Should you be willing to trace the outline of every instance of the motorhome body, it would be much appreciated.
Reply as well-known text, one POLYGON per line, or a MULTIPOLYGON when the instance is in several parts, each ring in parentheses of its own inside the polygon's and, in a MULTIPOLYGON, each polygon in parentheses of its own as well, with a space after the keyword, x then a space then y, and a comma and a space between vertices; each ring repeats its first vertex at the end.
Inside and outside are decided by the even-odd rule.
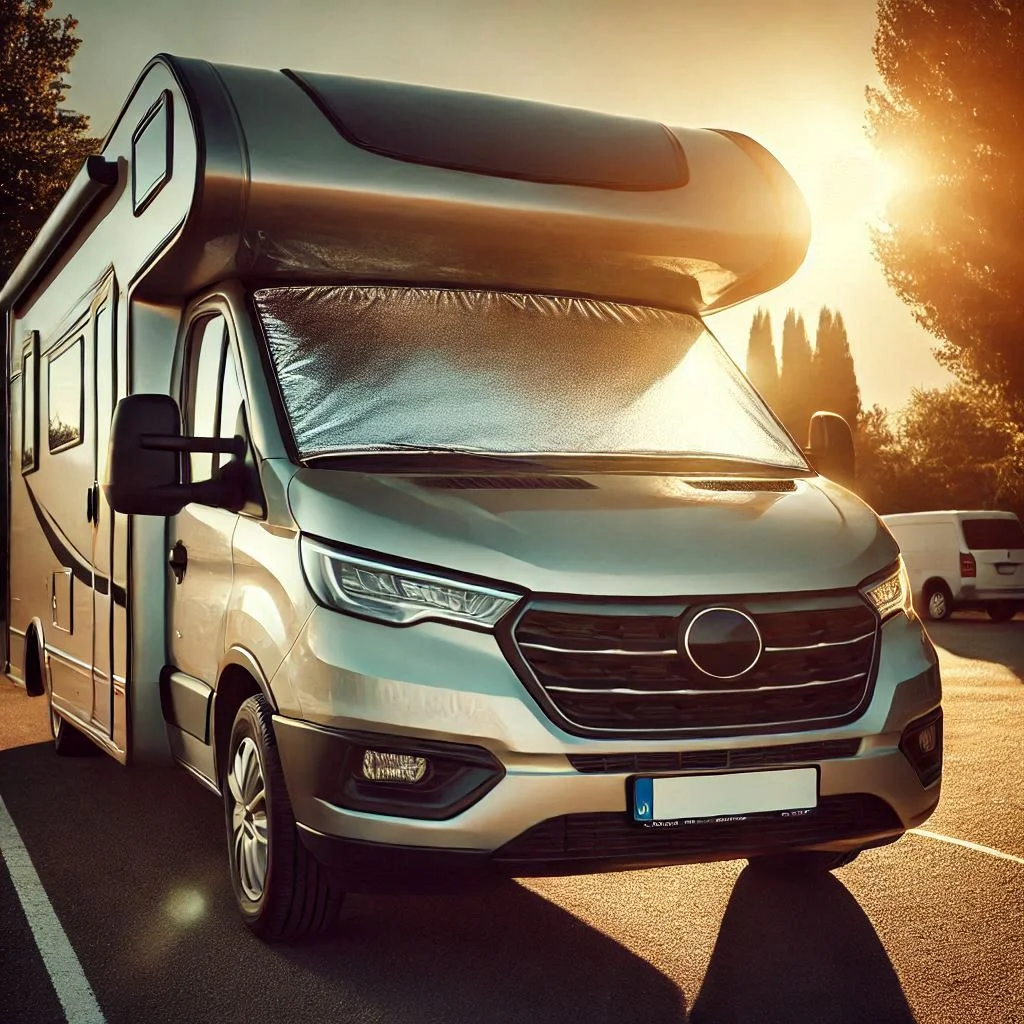
MULTIPOLYGON (((908 605, 895 543, 866 506, 813 468, 704 327, 701 315, 773 288, 796 270, 808 244, 807 214, 794 183, 770 155, 746 137, 441 90, 160 57, 147 66, 98 155, 88 163, 1 294, 10 384, 9 672, 50 701, 57 748, 72 752, 84 735, 122 761, 176 761, 224 798, 235 895, 249 925, 270 938, 329 922, 344 888, 390 887, 472 871, 566 872, 742 856, 829 866, 924 821, 938 799, 942 732, 937 659, 908 605)), ((827 473, 849 436, 821 417, 811 458, 827 473)))

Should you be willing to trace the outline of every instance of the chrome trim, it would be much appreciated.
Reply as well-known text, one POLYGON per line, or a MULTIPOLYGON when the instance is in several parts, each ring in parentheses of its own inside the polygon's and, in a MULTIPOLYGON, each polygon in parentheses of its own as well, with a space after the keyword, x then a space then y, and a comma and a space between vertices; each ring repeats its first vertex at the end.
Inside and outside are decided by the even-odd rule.
POLYGON ((180 758, 175 761, 191 775, 206 789, 218 797, 222 795, 219 786, 193 766, 180 758))
POLYGON ((556 653, 594 655, 635 656, 641 657, 650 656, 678 656, 679 652, 677 649, 654 651, 639 651, 619 649, 584 649, 566 648, 534 643, 524 642, 519 644, 520 648, 529 648, 535 650, 541 650, 556 653))
POLYGON ((646 696, 679 695, 696 696, 720 694, 734 694, 773 691, 788 691, 805 688, 832 685, 865 677, 868 673, 860 673, 846 677, 829 680, 817 680, 806 683, 783 686, 764 686, 748 688, 710 689, 684 689, 640 690, 628 688, 583 688, 554 685, 546 686, 547 691, 577 693, 608 694, 646 696))
POLYGON ((849 645, 860 642, 866 639, 873 638, 875 634, 872 632, 849 640, 829 642, 825 642, 809 645, 766 647, 763 650, 767 653, 802 650, 810 650, 823 648, 849 645))
POLYGON ((47 644, 45 648, 46 653, 50 655, 55 655, 62 660, 79 668, 90 673, 93 673, 93 666, 82 661, 59 649, 47 644))
POLYGON ((12 626, 8 626, 8 630, 12 633, 22 637, 27 636, 26 632, 12 626))
MULTIPOLYGON (((539 678, 533 666, 525 655, 517 636, 518 626, 530 607, 529 602, 523 602, 517 610, 513 609, 508 635, 519 665, 527 673, 539 692, 541 706, 556 725, 580 731, 573 735, 616 738, 627 740, 645 736, 660 736, 686 738, 690 735, 702 737, 717 734, 728 728, 730 737, 741 733, 744 729, 761 730, 767 725, 763 721, 731 724, 727 726, 680 726, 636 728, 593 726, 578 722, 565 713, 549 694, 549 688, 539 678)), ((872 650, 869 670, 863 674, 866 678, 866 686, 855 711, 862 710, 872 688, 872 673, 877 670, 878 653, 881 642, 880 622, 872 634, 872 650)), ((852 712, 840 714, 823 716, 811 719, 823 728, 832 728, 826 723, 851 721, 852 712)), ((791 726, 798 730, 808 719, 797 719, 769 723, 773 726, 791 726)), ((877 610, 868 604, 869 608, 877 615, 877 610)))

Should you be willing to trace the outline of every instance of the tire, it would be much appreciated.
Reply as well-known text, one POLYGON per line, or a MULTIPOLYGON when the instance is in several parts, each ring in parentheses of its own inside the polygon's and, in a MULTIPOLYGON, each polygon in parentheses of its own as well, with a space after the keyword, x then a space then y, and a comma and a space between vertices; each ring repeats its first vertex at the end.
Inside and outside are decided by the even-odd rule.
POLYGON ((760 856, 749 858, 748 862, 752 868, 774 874, 795 877, 826 873, 845 866, 852 862, 863 851, 855 850, 844 853, 833 853, 822 851, 798 851, 760 856))
POLYGON ((925 589, 923 594, 925 615, 932 621, 940 621, 948 618, 952 611, 952 596, 945 583, 930 583, 925 589))
POLYGON ((300 839, 287 792, 272 726, 272 710, 263 694, 251 697, 240 706, 232 726, 222 782, 231 879, 240 914, 250 930, 266 942, 286 940, 324 931, 336 922, 345 895, 335 881, 313 857, 300 839))
POLYGON ((992 621, 1000 623, 1010 621, 1014 616, 1018 610, 1016 605, 1011 602, 1001 602, 988 605, 986 609, 988 616, 992 621))

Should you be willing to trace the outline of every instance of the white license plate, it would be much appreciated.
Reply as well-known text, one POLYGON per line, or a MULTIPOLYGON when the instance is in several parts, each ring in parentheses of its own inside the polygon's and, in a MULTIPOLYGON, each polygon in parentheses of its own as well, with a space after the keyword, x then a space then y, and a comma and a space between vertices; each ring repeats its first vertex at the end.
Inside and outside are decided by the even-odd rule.
POLYGON ((818 805, 818 770, 815 766, 797 768, 725 774, 676 777, 642 777, 634 779, 634 819, 639 822, 676 821, 681 823, 720 818, 744 818, 750 815, 769 814, 805 813, 818 805))

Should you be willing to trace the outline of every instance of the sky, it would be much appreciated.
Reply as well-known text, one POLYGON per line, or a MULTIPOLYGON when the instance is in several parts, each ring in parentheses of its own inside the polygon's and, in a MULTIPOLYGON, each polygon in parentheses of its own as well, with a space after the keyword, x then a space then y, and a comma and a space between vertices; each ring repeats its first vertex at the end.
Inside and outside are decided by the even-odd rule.
POLYGON ((934 339, 916 324, 910 310, 891 292, 871 251, 869 224, 880 215, 892 174, 872 150, 864 132, 865 86, 880 85, 871 52, 875 23, 875 0, 355 0, 55 0, 53 14, 73 13, 83 45, 74 60, 67 106, 91 116, 93 133, 104 135, 146 61, 158 51, 237 64, 350 74, 523 97, 655 119, 675 125, 734 129, 756 138, 780 159, 801 187, 811 211, 813 236, 806 262, 790 281, 767 295, 710 317, 707 323, 742 366, 751 319, 758 305, 770 310, 778 348, 784 314, 791 306, 804 316, 812 336, 822 304, 841 311, 846 323, 864 404, 899 408, 914 388, 940 386, 951 380, 933 358, 934 339))

